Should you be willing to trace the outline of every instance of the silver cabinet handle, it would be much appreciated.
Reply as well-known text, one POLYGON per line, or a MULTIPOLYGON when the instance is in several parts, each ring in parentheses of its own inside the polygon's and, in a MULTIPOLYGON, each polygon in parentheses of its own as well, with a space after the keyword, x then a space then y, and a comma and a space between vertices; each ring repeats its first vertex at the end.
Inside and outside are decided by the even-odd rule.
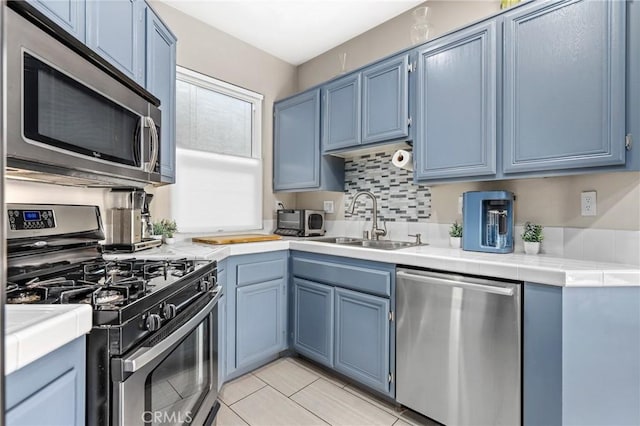
POLYGON ((427 284, 431 284, 451 286, 466 289, 507 296, 514 296, 514 288, 493 286, 466 282, 442 278, 430 277, 408 273, 403 271, 399 271, 395 274, 400 278, 404 278, 415 281, 419 281, 427 284))
POLYGON ((145 119, 145 124, 149 129, 150 134, 151 138, 151 153, 148 166, 147 168, 147 172, 153 173, 155 168, 156 163, 158 158, 159 148, 159 136, 156 127, 155 122, 152 117, 147 116, 145 119))
POLYGON ((160 355, 171 348, 195 329, 196 326, 200 323, 208 316, 220 297, 222 287, 218 286, 215 290, 217 290, 216 296, 199 312, 168 337, 152 347, 144 347, 138 350, 131 356, 122 360, 122 371, 125 373, 134 373, 150 363, 160 355))

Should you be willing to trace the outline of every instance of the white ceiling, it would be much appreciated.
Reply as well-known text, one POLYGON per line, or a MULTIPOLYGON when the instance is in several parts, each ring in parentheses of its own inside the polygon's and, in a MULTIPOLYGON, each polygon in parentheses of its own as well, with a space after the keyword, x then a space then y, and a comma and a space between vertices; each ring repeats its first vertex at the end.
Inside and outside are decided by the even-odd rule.
POLYGON ((178 0, 161 0, 169 5, 208 24, 293 65, 298 65, 420 4, 422 0, 217 0, 210 1, 178 0))

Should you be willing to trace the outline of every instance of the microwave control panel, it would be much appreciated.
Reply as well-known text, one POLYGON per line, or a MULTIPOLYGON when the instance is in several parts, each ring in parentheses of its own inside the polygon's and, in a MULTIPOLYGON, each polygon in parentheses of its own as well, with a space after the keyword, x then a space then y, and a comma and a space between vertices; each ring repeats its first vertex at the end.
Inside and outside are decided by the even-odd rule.
POLYGON ((55 228, 56 224, 53 210, 19 210, 8 210, 8 218, 11 231, 12 230, 20 230, 43 229, 55 228))

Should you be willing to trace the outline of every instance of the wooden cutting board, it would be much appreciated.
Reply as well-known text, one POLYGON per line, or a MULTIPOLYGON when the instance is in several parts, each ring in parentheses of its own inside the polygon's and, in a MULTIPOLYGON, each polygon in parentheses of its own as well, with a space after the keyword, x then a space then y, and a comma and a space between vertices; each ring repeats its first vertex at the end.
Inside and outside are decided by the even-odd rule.
POLYGON ((192 242, 216 245, 220 245, 255 242, 270 241, 279 240, 283 238, 279 235, 269 234, 245 234, 241 235, 212 236, 209 236, 192 238, 192 242))

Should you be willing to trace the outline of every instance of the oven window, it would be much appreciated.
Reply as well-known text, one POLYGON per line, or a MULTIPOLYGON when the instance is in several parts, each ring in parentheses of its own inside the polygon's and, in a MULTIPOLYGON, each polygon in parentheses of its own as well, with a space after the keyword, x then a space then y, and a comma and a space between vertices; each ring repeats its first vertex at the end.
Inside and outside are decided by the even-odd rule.
POLYGON ((152 420, 146 424, 158 425, 181 425, 185 423, 190 423, 212 383, 209 352, 211 333, 208 319, 202 323, 177 347, 148 375, 145 387, 145 412, 149 413, 147 419, 152 420))
POLYGON ((24 134, 26 138, 58 148, 105 160, 138 167, 141 167, 140 116, 103 96, 27 53, 23 53, 24 57, 24 134))

